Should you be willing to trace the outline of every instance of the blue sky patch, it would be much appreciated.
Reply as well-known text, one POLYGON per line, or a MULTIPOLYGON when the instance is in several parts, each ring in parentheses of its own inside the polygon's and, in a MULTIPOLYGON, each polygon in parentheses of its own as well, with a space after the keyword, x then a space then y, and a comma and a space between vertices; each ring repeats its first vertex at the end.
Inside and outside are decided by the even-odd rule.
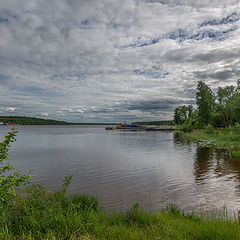
POLYGON ((4 17, 0 17, 0 23, 7 23, 8 22, 8 18, 4 17))
POLYGON ((82 21, 81 24, 84 25, 88 25, 89 24, 89 20, 85 19, 87 20, 82 21))
POLYGON ((169 72, 161 73, 163 72, 156 72, 158 71, 154 72, 146 71, 138 69, 135 69, 133 72, 138 75, 142 75, 149 76, 152 78, 165 78, 168 74, 169 76, 169 72))
POLYGON ((201 27, 211 25, 218 25, 229 24, 229 23, 231 24, 236 22, 240 20, 239 19, 238 15, 234 12, 233 13, 219 20, 215 19, 203 22, 200 26, 201 27))
POLYGON ((0 82, 2 82, 8 80, 10 78, 6 75, 2 74, 0 74, 0 82))
POLYGON ((199 41, 204 39, 207 38, 218 41, 222 41, 222 40, 226 39, 228 33, 230 33, 238 29, 237 27, 232 25, 234 23, 240 20, 240 19, 236 13, 235 12, 231 14, 219 20, 220 19, 215 19, 208 21, 206 21, 200 24, 199 28, 195 29, 195 31, 191 31, 184 29, 180 28, 158 37, 150 39, 147 41, 141 41, 141 36, 138 37, 137 41, 131 44, 120 47, 123 48, 127 48, 131 47, 133 48, 140 47, 144 47, 152 45, 159 43, 160 40, 165 39, 170 39, 175 40, 181 43, 187 40, 194 40, 199 41), (224 24, 231 24, 228 29, 224 30, 208 30, 202 29, 202 27, 210 25, 211 26, 219 25, 223 25, 224 24))
POLYGON ((9 11, 1 10, 0 11, 0 24, 9 23, 12 19, 15 20, 17 19, 17 15, 14 14, 9 11))

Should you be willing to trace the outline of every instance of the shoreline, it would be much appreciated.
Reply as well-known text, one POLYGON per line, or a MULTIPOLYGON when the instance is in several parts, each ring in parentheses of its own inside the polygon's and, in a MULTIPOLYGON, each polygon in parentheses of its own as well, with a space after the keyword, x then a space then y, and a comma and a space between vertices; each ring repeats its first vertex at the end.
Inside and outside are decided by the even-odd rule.
POLYGON ((226 149, 230 151, 232 156, 233 157, 240 158, 240 134, 239 130, 234 128, 204 130, 194 130, 191 132, 176 131, 175 134, 180 134, 180 136, 187 140, 195 142, 200 142, 213 145, 215 147, 226 149))

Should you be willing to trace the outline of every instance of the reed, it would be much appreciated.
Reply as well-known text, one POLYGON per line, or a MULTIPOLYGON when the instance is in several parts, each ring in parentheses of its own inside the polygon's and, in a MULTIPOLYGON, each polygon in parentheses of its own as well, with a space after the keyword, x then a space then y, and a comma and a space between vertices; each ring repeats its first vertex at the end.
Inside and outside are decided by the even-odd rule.
POLYGON ((74 195, 66 197, 64 191, 51 192, 42 186, 38 185, 31 185, 22 193, 17 195, 13 202, 9 205, 1 215, 0 228, 0 239, 74 239, 78 240, 97 239, 197 239, 240 239, 240 227, 237 216, 234 218, 227 215, 224 212, 213 215, 203 215, 200 217, 194 214, 186 214, 178 208, 171 204, 164 208, 152 212, 146 211, 136 203, 129 211, 110 213, 102 208, 99 204, 96 198, 86 195, 74 195))

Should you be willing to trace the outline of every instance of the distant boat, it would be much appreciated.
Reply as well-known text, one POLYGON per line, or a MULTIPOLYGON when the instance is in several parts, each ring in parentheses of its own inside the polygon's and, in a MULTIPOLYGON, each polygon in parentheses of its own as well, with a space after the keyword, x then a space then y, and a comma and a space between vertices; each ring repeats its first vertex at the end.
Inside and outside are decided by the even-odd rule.
POLYGON ((2 122, 0 122, 0 126, 5 126, 6 124, 2 122))

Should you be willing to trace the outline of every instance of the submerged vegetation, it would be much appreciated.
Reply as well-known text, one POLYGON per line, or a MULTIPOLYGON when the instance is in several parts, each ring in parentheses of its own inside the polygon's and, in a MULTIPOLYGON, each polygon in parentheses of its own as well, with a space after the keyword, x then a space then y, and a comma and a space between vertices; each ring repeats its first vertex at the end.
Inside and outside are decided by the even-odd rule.
POLYGON ((78 194, 66 196, 67 187, 71 182, 72 176, 62 177, 63 185, 58 191, 48 191, 44 186, 27 183, 29 176, 17 172, 11 167, 11 163, 8 158, 8 154, 9 144, 14 141, 15 129, 6 136, 5 141, 1 143, 1 165, 0 174, 1 186, 6 185, 5 191, 1 191, 0 200, 0 239, 72 239, 80 240, 99 239, 188 239, 240 239, 240 220, 238 216, 228 216, 226 212, 214 214, 197 216, 193 213, 187 214, 180 210, 175 206, 171 204, 164 208, 151 212, 146 211, 137 204, 127 211, 111 213, 103 209, 96 198, 88 195, 78 194), (6 174, 9 170, 14 172, 10 175, 6 174), (29 185, 24 188, 20 188, 25 184, 29 185))
POLYGON ((198 84, 196 92, 196 101, 197 109, 193 109, 192 105, 177 107, 174 111, 174 120, 177 125, 177 129, 184 132, 183 137, 190 140, 211 142, 214 146, 230 149, 233 157, 240 157, 240 83, 240 79, 238 79, 236 88, 233 86, 219 87, 215 95, 210 87, 201 81, 198 84))

